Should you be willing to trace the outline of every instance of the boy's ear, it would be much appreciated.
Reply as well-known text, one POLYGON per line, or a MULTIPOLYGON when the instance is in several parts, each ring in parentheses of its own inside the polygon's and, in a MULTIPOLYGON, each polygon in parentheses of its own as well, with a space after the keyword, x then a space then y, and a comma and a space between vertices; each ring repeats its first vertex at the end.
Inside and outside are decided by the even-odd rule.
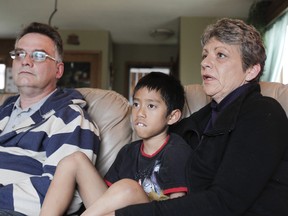
POLYGON ((168 125, 171 125, 177 122, 178 122, 181 117, 182 113, 179 109, 175 109, 175 111, 174 109, 168 117, 168 125))

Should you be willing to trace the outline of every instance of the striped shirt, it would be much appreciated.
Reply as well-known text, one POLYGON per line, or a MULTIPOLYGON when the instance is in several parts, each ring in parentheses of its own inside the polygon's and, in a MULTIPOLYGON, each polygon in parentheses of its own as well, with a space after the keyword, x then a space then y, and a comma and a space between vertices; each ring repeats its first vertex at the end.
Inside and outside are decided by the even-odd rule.
MULTIPOLYGON (((8 133, 1 135, 8 122, 16 101, 19 96, 13 96, 6 100, 0 107, 0 209, 7 209, 17 211, 30 216, 39 215, 40 209, 49 185, 59 161, 66 156, 76 151, 83 151, 90 159, 95 164, 100 145, 98 128, 88 115, 84 108, 87 105, 82 96, 78 91, 70 89, 57 89, 44 103, 38 110, 18 124, 8 133)), ((80 206, 81 200, 77 192, 76 192, 71 206, 69 211, 72 212, 77 210, 80 206)))

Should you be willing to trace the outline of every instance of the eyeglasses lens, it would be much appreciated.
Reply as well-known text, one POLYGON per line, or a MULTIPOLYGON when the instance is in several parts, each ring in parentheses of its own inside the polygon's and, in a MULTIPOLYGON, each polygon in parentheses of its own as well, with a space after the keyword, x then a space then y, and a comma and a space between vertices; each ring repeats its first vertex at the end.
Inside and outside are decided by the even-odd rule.
POLYGON ((16 51, 14 50, 9 53, 12 59, 20 58, 21 59, 25 58, 26 54, 26 52, 24 51, 16 51))
POLYGON ((34 51, 32 54, 32 59, 35 61, 40 62, 45 60, 47 55, 46 53, 39 51, 34 51))
MULTIPOLYGON (((44 52, 40 51, 35 51, 29 56, 36 62, 41 62, 46 60, 46 57, 50 57, 44 52)), ((27 53, 26 51, 22 50, 14 50, 9 53, 12 59, 24 59, 26 57, 27 53)), ((52 58, 53 60, 55 59, 53 58, 52 58)))

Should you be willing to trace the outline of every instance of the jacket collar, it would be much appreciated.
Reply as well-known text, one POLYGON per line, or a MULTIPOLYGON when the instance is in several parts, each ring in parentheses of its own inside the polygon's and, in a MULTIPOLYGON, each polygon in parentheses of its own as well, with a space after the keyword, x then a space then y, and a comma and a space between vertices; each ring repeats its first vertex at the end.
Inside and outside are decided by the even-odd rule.
MULTIPOLYGON (((244 100, 246 100, 252 93, 256 91, 256 92, 260 93, 260 85, 257 83, 249 83, 245 85, 240 87, 231 93, 219 104, 217 106, 219 112, 216 119, 215 120, 213 125, 206 131, 205 132, 206 135, 211 135, 227 133, 233 130, 235 126, 237 120, 239 116, 240 110, 242 106, 244 100)), ((212 107, 210 110, 212 114, 212 107)), ((210 106, 212 102, 211 101, 210 106)))
POLYGON ((228 133, 234 129, 240 110, 244 100, 251 96, 255 94, 260 94, 260 87, 258 83, 251 83, 246 90, 236 97, 236 99, 232 101, 224 108, 217 118, 212 127, 205 131, 205 129, 211 117, 211 102, 199 110, 188 117, 183 119, 179 122, 169 127, 170 132, 174 132, 178 134, 184 138, 188 143, 194 150, 196 148, 203 134, 207 136, 213 136, 228 133))

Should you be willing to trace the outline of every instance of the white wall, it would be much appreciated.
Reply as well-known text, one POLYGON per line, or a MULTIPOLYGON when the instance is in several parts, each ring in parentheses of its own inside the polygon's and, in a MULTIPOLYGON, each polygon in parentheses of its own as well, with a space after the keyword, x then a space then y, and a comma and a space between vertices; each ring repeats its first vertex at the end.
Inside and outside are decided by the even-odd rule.
POLYGON ((59 30, 64 42, 64 49, 67 50, 92 51, 100 51, 102 55, 102 62, 101 66, 102 70, 101 75, 101 88, 107 89, 110 88, 110 72, 109 65, 113 61, 114 77, 113 89, 125 96, 128 85, 126 66, 126 62, 169 62, 172 57, 175 61, 179 54, 179 78, 184 85, 194 83, 201 83, 200 68, 201 57, 202 49, 200 43, 200 38, 206 26, 211 23, 215 22, 217 18, 211 17, 181 17, 180 22, 179 45, 145 45, 123 44, 114 44, 112 50, 110 35, 108 31, 98 31, 68 30, 63 29, 59 30), (80 46, 68 45, 66 41, 69 34, 78 34, 80 41, 80 46))
POLYGON ((180 17, 180 38, 179 42, 180 52, 179 67, 180 71, 179 73, 180 79, 183 85, 195 83, 202 83, 200 72, 200 67, 202 50, 200 42, 200 38, 203 32, 207 25, 215 22, 217 18, 209 17, 180 17))

